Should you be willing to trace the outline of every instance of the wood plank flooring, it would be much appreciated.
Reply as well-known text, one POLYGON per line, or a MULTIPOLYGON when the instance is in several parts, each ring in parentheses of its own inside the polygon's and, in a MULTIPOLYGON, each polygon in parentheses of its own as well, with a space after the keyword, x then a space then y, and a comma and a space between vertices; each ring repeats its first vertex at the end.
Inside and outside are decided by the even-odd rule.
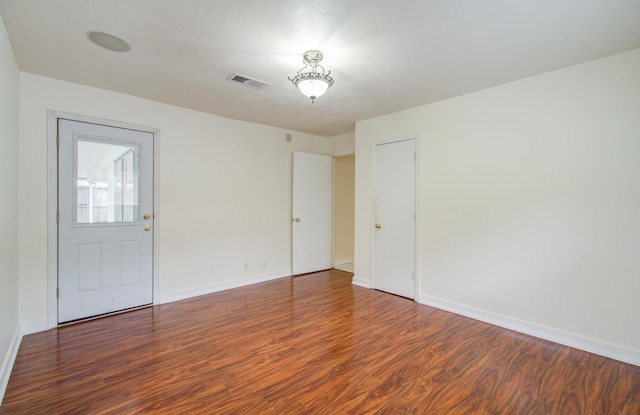
POLYGON ((640 415, 640 368, 538 339, 438 310, 392 295, 351 285, 351 273, 333 270, 291 278, 286 278, 139 310, 26 336, 19 351, 0 414, 310 414, 563 414, 640 415))

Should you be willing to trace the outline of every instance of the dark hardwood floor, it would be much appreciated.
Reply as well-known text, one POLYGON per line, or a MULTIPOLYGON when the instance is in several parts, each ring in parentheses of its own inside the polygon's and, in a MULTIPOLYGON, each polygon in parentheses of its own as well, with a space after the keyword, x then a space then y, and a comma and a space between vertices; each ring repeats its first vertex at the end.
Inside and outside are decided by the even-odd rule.
POLYGON ((334 270, 249 286, 135 311, 25 336, 13 369, 0 414, 319 414, 575 414, 640 415, 640 368, 531 337, 418 304, 410 300, 351 285, 350 273, 334 270))

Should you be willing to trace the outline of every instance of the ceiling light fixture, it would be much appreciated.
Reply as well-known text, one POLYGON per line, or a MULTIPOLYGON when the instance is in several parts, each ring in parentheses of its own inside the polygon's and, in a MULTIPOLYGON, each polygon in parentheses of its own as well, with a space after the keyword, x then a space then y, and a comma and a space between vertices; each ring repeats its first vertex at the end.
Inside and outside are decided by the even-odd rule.
POLYGON ((318 63, 323 60, 323 53, 317 50, 308 50, 303 55, 303 63, 306 65, 298 71, 295 76, 288 78, 303 94, 311 99, 312 103, 319 97, 325 93, 329 87, 333 86, 334 80, 330 75, 331 71, 325 72, 325 68, 318 63), (322 72, 318 72, 318 67, 321 68, 322 72))
POLYGON ((111 51, 118 52, 127 52, 131 50, 131 46, 126 41, 119 37, 108 33, 96 31, 91 31, 87 33, 88 38, 95 44, 101 47, 111 51))

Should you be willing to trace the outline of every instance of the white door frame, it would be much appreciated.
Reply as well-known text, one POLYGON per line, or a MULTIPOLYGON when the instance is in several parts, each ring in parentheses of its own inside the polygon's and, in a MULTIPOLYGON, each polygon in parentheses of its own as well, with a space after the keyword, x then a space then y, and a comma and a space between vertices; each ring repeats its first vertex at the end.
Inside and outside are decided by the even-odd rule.
POLYGON ((57 141, 58 119, 62 118, 74 121, 97 124, 112 127, 122 128, 152 133, 154 146, 153 153, 153 203, 154 221, 153 244, 153 304, 159 304, 159 239, 158 224, 160 220, 159 207, 158 177, 159 167, 159 129, 145 126, 64 112, 48 110, 47 141, 48 172, 47 233, 47 253, 48 261, 47 265, 48 285, 47 291, 48 309, 47 328, 58 327, 57 294, 57 279, 58 259, 57 255, 58 243, 58 235, 57 218, 58 202, 57 198, 58 192, 57 178, 58 172, 57 141))
POLYGON ((371 210, 369 231, 370 239, 370 269, 371 287, 375 289, 376 285, 375 281, 376 237, 375 229, 376 215, 375 209, 376 193, 375 189, 376 185, 376 146, 410 140, 415 140, 415 152, 416 156, 415 163, 415 223, 414 260, 415 264, 414 295, 414 300, 418 302, 420 295, 420 289, 421 285, 420 280, 420 264, 419 255, 420 251, 419 242, 420 238, 419 229, 419 223, 420 213, 419 206, 420 194, 419 190, 420 164, 420 145, 419 134, 411 134, 394 138, 377 140, 372 143, 370 148, 371 166, 371 175, 370 192, 371 196, 370 205, 373 209, 371 210))

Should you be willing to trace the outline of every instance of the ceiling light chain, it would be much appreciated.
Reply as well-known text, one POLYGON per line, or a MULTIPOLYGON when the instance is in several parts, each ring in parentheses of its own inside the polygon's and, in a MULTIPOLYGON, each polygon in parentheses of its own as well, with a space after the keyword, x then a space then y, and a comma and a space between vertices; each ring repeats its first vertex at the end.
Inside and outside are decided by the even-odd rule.
POLYGON ((312 103, 319 97, 325 93, 327 89, 333 85, 334 81, 330 75, 331 71, 325 71, 325 68, 318 63, 323 60, 323 53, 317 50, 308 50, 303 55, 303 63, 306 65, 298 71, 295 76, 288 78, 302 93, 311 99, 312 103), (318 72, 318 67, 321 68, 322 72, 318 72))

